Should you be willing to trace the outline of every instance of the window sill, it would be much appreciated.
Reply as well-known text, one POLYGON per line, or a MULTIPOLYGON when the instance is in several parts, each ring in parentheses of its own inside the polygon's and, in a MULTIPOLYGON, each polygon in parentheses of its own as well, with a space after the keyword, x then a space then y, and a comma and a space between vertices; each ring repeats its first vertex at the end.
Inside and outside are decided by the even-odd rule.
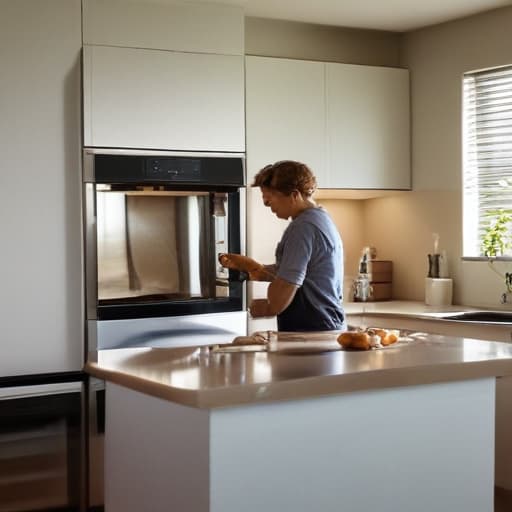
POLYGON ((500 261, 511 262, 512 260, 512 256, 487 257, 483 256, 478 256, 480 257, 461 257, 462 261, 478 261, 489 262, 500 261))

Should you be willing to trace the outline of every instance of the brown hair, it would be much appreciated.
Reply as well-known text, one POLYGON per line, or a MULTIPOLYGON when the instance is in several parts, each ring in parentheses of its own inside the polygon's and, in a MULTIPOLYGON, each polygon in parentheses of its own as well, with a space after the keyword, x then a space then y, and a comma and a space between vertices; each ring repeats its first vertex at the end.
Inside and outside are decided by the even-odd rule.
POLYGON ((252 184, 253 187, 265 187, 274 189, 286 195, 290 195, 295 190, 299 191, 302 195, 308 197, 312 195, 316 189, 317 185, 316 179, 310 168, 306 165, 300 162, 289 160, 282 160, 264 167, 257 173, 252 184))

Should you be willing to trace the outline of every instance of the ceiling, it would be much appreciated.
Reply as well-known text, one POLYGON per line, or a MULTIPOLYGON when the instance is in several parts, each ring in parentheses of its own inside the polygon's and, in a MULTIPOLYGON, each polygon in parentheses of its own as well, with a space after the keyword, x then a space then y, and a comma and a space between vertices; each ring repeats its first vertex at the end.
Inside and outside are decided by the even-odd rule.
POLYGON ((504 6, 512 5, 512 0, 201 0, 202 2, 238 5, 243 6, 247 16, 251 16, 313 23, 318 24, 357 28, 404 32, 448 21, 504 6))

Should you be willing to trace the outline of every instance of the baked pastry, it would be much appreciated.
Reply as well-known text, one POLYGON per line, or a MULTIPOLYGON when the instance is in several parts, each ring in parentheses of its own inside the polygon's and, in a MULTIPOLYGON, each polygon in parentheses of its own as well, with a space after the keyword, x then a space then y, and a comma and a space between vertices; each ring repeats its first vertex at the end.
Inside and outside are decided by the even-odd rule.
POLYGON ((250 336, 239 336, 233 339, 232 344, 235 345, 263 345, 269 342, 263 335, 259 334, 254 334, 250 336))
POLYGON ((383 337, 381 337, 381 344, 384 346, 388 346, 398 341, 398 334, 394 331, 390 331, 383 337))
POLYGON ((218 260, 221 265, 226 268, 247 273, 250 280, 270 280, 274 277, 271 273, 267 271, 263 265, 253 259, 243 255, 231 253, 224 253, 219 255, 218 260))
POLYGON ((392 344, 397 342, 399 336, 397 331, 395 330, 388 331, 388 330, 377 328, 371 328, 366 331, 372 336, 379 336, 379 341, 382 346, 388 346, 392 344))
POLYGON ((368 333, 360 331, 347 331, 340 334, 337 339, 338 342, 343 348, 348 349, 367 350, 371 349, 370 336, 368 333))
POLYGON ((344 349, 368 350, 375 347, 388 346, 398 341, 399 332, 395 330, 388 331, 384 329, 374 328, 370 328, 365 331, 347 331, 340 334, 337 339, 338 342, 344 349))

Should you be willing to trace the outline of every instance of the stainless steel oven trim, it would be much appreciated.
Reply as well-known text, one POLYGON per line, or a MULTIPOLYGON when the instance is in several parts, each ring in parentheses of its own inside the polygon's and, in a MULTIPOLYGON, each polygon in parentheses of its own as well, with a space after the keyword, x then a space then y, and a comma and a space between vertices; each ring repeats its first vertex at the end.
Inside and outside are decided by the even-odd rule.
POLYGON ((83 199, 84 217, 84 229, 86 242, 84 247, 85 253, 85 281, 86 303, 86 319, 97 319, 97 312, 95 302, 97 295, 97 265, 96 256, 97 252, 96 241, 96 214, 95 210, 96 206, 95 192, 93 183, 84 183, 84 195, 83 199))
POLYGON ((81 393, 83 386, 81 382, 64 382, 62 383, 57 383, 36 385, 16 386, 0 388, 0 399, 4 400, 9 399, 13 399, 29 397, 36 397, 72 393, 81 393))
MULTIPOLYGON (((135 347, 145 347, 162 348, 205 345, 216 343, 230 343, 235 336, 246 335, 248 321, 247 312, 245 309, 241 311, 168 317, 156 317, 115 320, 91 320, 87 322, 88 335, 95 338, 98 350, 105 350, 135 347)), ((90 357, 96 355, 91 351, 90 357)))

